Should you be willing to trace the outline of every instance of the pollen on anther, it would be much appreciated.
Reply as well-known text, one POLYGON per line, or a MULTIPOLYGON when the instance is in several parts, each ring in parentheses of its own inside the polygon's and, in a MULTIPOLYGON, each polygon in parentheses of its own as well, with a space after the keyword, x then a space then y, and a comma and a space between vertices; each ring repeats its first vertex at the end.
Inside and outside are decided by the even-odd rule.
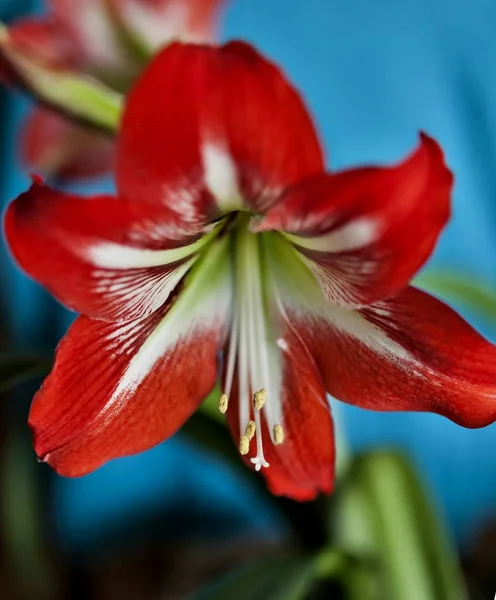
POLYGON ((284 432, 283 427, 279 424, 275 424, 273 430, 274 441, 275 445, 279 445, 283 443, 284 441, 284 432))
POLYGON ((254 393, 253 400, 254 409, 257 411, 260 411, 264 405, 267 397, 267 391, 264 387, 258 391, 254 393))
POLYGON ((249 421, 246 427, 246 429, 245 434, 249 441, 250 440, 254 437, 256 429, 256 425, 255 421, 249 421))
POLYGON ((227 412, 228 406, 228 396, 224 393, 220 396, 218 405, 220 413, 224 414, 227 412))
POLYGON ((240 437, 239 444, 239 451, 241 455, 245 455, 248 454, 249 450, 249 443, 250 441, 247 435, 243 435, 240 437))

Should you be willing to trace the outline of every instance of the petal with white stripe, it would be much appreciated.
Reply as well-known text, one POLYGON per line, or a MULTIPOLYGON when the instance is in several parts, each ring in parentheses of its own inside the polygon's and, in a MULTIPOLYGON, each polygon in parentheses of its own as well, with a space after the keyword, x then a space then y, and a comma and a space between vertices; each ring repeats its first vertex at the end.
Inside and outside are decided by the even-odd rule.
POLYGON ((240 42, 233 42, 220 47, 173 43, 156 56, 130 93, 124 113, 117 151, 117 186, 122 194, 142 202, 166 207, 193 223, 205 223, 222 214, 239 209, 264 210, 274 202, 283 189, 302 178, 323 171, 323 159, 316 133, 302 100, 277 67, 267 61, 250 46, 240 42))
POLYGON ((142 451, 159 443, 174 433, 192 413, 215 385, 218 370, 217 357, 224 340, 230 317, 232 283, 226 241, 215 243, 187 277, 180 293, 159 310, 144 319, 122 323, 108 323, 81 317, 73 325, 57 350, 55 366, 35 398, 30 412, 29 423, 34 435, 34 447, 40 459, 47 462, 59 473, 66 476, 80 476, 95 469, 108 460, 142 451))
POLYGON ((388 168, 363 168, 311 178, 289 189, 271 211, 257 225, 257 231, 282 230, 299 250, 331 302, 343 306, 362 307, 392 295, 404 287, 429 257, 440 233, 449 216, 450 200, 453 178, 444 161, 441 149, 434 140, 423 134, 418 149, 400 165, 388 168))
POLYGON ((485 339, 450 308, 435 298, 413 287, 408 287, 394 298, 357 310, 329 305, 320 288, 294 249, 278 243, 273 245, 272 256, 278 267, 272 271, 282 312, 288 325, 311 355, 329 393, 338 399, 364 408, 382 411, 422 411, 438 413, 466 427, 482 427, 496 421, 496 346, 485 339))
POLYGON ((194 235, 163 209, 155 212, 148 206, 146 212, 136 205, 117 198, 100 196, 86 199, 57 192, 36 181, 29 191, 23 194, 9 206, 6 216, 6 234, 13 254, 24 270, 47 288, 67 306, 88 316, 110 320, 144 318, 161 306, 175 287, 197 258, 198 253, 215 233, 201 237, 194 235))
POLYGON ((360 310, 334 306, 327 303, 309 274, 305 285, 296 289, 290 283, 295 271, 301 276, 305 267, 287 254, 277 280, 280 299, 287 322, 312 356, 325 384, 326 390, 338 399, 364 408, 382 411, 422 411, 438 413, 465 427, 482 427, 496 421, 496 346, 483 338, 449 307, 433 297, 413 287, 408 287, 394 298, 380 302, 360 310))

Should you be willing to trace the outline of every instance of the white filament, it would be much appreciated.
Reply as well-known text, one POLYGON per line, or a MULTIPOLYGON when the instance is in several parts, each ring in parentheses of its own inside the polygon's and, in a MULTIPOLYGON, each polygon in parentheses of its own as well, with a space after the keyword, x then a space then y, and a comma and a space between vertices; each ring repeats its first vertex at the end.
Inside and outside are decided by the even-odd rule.
MULTIPOLYGON (((243 295, 247 308, 249 328, 249 366, 251 390, 252 394, 269 384, 268 377, 264 377, 267 373, 267 362, 262 359, 266 353, 265 324, 263 310, 263 304, 259 250, 256 239, 247 233, 245 239, 246 250, 245 254, 246 266, 246 289, 243 295)), ((256 457, 251 459, 257 471, 269 465, 264 456, 262 426, 260 411, 255 410, 256 435, 257 453, 256 457)), ((269 396, 268 403, 271 400, 269 396)))
MULTIPOLYGON (((278 400, 270 380, 267 326, 264 313, 263 288, 261 279, 262 275, 260 256, 260 250, 256 236, 246 231, 239 233, 236 249, 236 298, 225 374, 224 391, 229 397, 231 391, 235 367, 237 363, 239 404, 239 420, 240 436, 244 433, 253 413, 256 426, 255 430, 257 453, 251 460, 257 471, 270 465, 264 457, 262 417, 259 410, 253 407, 253 394, 265 387, 268 393, 265 411, 278 400)), ((272 411, 266 413, 269 430, 273 430, 272 411)))

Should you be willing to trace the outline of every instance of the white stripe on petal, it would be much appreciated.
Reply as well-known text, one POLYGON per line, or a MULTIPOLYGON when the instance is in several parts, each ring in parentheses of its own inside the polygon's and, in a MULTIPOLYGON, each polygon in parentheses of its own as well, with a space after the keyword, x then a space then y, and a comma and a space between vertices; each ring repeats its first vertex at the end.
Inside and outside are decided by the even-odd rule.
POLYGON ((383 330, 366 320, 361 314, 356 311, 344 308, 332 307, 327 309, 325 315, 328 321, 332 323, 338 331, 349 335, 358 340, 374 351, 381 354, 388 354, 390 358, 403 361, 416 362, 416 359, 402 346, 388 337, 383 330))
POLYGON ((99 271, 95 270, 92 274, 95 280, 95 292, 101 295, 102 303, 107 305, 107 310, 105 314, 107 318, 123 316, 129 318, 141 318, 150 314, 162 306, 172 292, 194 263, 194 259, 190 259, 166 273, 167 266, 162 269, 158 268, 156 273, 150 273, 149 269, 125 271, 99 271))
POLYGON ((125 0, 120 7, 127 25, 138 35, 141 42, 149 47, 150 51, 155 52, 161 47, 182 36, 187 31, 188 13, 187 3, 175 1, 162 2, 156 6, 152 3, 133 0, 125 0))
POLYGON ((128 269, 146 267, 151 267, 164 265, 184 259, 205 245, 206 241, 206 235, 195 243, 173 249, 165 250, 147 250, 110 242, 99 243, 82 249, 81 256, 99 268, 114 269, 128 269))
POLYGON ((391 359, 399 361, 407 361, 411 364, 417 361, 412 354, 389 337, 385 331, 365 319, 358 311, 348 308, 329 303, 318 281, 313 277, 311 264, 307 263, 306 259, 284 242, 278 242, 272 249, 270 268, 270 273, 276 285, 281 304, 289 306, 298 311, 302 320, 312 319, 312 315, 326 320, 334 326, 336 331, 351 336, 378 353, 387 354, 391 359))
POLYGON ((342 252, 359 250, 374 243, 379 239, 381 232, 381 224, 379 220, 367 217, 361 217, 327 234, 314 237, 304 237, 288 234, 287 237, 296 244, 306 249, 311 250, 330 252, 342 252))
POLYGON ((237 209, 242 208, 243 203, 238 184, 238 178, 236 166, 227 149, 222 144, 206 140, 203 144, 201 149, 204 171, 205 182, 208 189, 215 199, 217 204, 222 212, 227 212, 237 209))
MULTIPOLYGON (((107 413, 133 393, 146 378, 159 360, 165 356, 179 344, 190 337, 219 328, 221 330, 224 324, 229 322, 229 315, 232 303, 232 289, 231 274, 227 254, 228 245, 224 240, 215 244, 192 273, 182 293, 130 362, 123 376, 101 414, 107 413)), ((129 336, 133 326, 125 325, 121 330, 129 336)), ((111 344, 118 343, 114 332, 111 344)), ((219 347, 223 341, 219 340, 219 347)))

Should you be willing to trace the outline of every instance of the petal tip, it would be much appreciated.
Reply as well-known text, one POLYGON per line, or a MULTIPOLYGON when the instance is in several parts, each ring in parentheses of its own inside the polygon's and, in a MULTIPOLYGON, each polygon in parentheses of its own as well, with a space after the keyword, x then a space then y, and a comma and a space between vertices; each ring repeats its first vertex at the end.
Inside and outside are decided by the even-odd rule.
POLYGON ((439 172, 444 174, 447 183, 450 185, 454 182, 454 175, 453 173, 446 163, 445 154, 442 147, 436 139, 423 131, 419 131, 419 146, 414 153, 414 155, 418 153, 426 153, 430 159, 431 165, 439 168, 439 172))
POLYGON ((35 173, 33 173, 29 175, 32 183, 31 187, 42 186, 46 187, 45 179, 42 175, 35 173))

